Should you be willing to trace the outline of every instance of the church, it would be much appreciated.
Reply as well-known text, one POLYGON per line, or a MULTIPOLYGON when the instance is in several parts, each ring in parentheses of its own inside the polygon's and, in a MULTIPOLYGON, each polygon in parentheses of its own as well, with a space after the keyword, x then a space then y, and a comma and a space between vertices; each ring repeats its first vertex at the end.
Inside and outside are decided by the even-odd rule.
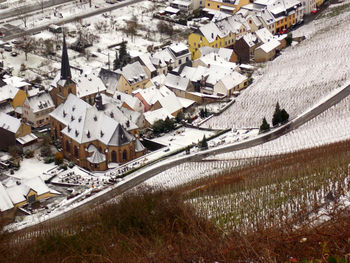
POLYGON ((93 106, 76 96, 76 84, 72 79, 68 58, 67 49, 65 39, 63 39, 61 74, 56 87, 50 91, 54 102, 57 105, 55 110, 50 113, 50 121, 51 135, 55 140, 60 139, 62 144, 63 154, 66 159, 73 161, 78 165, 86 169, 93 171, 102 171, 108 169, 110 163, 116 163, 121 164, 142 156, 146 153, 146 149, 142 144, 137 137, 137 133, 133 134, 129 133, 118 120, 117 116, 107 115, 104 111, 104 106, 102 102, 102 96, 98 93, 95 97, 95 105, 93 106))

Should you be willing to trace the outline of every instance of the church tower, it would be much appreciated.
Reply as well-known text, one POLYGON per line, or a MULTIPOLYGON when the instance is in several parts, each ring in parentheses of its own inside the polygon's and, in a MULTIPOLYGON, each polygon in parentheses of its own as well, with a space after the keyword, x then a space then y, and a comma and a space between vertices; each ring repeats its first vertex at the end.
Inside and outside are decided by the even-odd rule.
POLYGON ((76 84, 72 79, 68 56, 67 48, 66 44, 65 35, 63 35, 63 45, 62 50, 61 67, 60 78, 56 84, 56 88, 52 89, 51 94, 51 96, 54 102, 56 107, 66 100, 67 96, 68 98, 69 93, 76 95, 76 84))

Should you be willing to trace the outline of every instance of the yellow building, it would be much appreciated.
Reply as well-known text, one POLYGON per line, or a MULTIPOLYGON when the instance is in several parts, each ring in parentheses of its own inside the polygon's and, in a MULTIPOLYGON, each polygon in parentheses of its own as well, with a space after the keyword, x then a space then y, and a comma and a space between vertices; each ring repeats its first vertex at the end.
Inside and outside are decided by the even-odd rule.
POLYGON ((200 53, 199 48, 203 47, 224 48, 228 48, 233 47, 237 37, 244 35, 249 31, 248 24, 237 17, 232 16, 216 22, 211 22, 201 27, 195 32, 189 35, 188 40, 189 50, 192 56, 192 60, 198 59, 200 57, 200 53))
POLYGON ((296 24, 296 19, 295 12, 291 12, 289 15, 285 16, 283 16, 276 18, 275 25, 276 33, 283 31, 285 29, 289 29, 291 26, 296 24))
POLYGON ((319 6, 324 5, 322 4, 326 1, 324 0, 316 0, 316 7, 321 7, 319 6))
POLYGON ((41 200, 56 196, 61 193, 49 188, 40 177, 32 177, 34 178, 27 179, 20 181, 15 182, 14 184, 5 189, 15 209, 25 206, 25 205, 34 203, 41 200))
POLYGON ((240 10, 241 7, 250 3, 250 1, 248 0, 242 0, 238 1, 232 0, 205 0, 205 8, 231 13, 233 14, 240 10))
POLYGON ((139 88, 143 89, 148 85, 146 84, 150 81, 149 77, 144 70, 144 69, 140 63, 140 62, 136 61, 135 63, 129 64, 122 68, 116 71, 116 73, 120 75, 119 81, 118 81, 116 89, 117 90, 124 93, 131 94, 135 90, 139 89, 139 88))

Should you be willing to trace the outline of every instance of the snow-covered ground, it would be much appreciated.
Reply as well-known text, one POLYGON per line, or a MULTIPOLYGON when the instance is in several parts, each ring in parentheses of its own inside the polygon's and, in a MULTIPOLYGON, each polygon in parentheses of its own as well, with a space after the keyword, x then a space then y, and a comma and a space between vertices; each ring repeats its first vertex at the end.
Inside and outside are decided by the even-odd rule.
MULTIPOLYGON (((350 40, 348 36, 350 33, 350 27, 347 25, 350 18, 350 12, 346 12, 330 20, 326 18, 311 22, 303 32, 308 38, 297 45, 283 50, 281 55, 272 61, 259 65, 262 67, 253 74, 254 82, 236 98, 236 102, 220 115, 212 118, 203 124, 203 127, 222 128, 259 127, 264 116, 270 124, 276 103, 279 102, 281 107, 286 109, 292 119, 317 102, 333 90, 341 86, 350 76, 350 40)), ((302 26, 300 30, 304 30, 302 26)))
POLYGON ((34 158, 27 159, 25 158, 20 164, 20 168, 17 172, 16 170, 12 176, 8 170, 6 173, 8 176, 20 179, 29 178, 40 176, 45 172, 48 170, 52 169, 56 165, 54 163, 46 164, 44 162, 34 158))
MULTIPOLYGON (((152 14, 158 10, 164 8, 164 4, 155 3, 150 1, 143 1, 143 2, 107 12, 102 15, 98 15, 62 25, 71 33, 66 35, 68 46, 77 40, 80 34, 94 36, 93 46, 86 49, 84 55, 69 49, 70 64, 79 68, 85 65, 93 69, 113 67, 113 62, 117 48, 107 48, 111 45, 127 41, 127 48, 129 52, 147 52, 147 48, 151 46, 158 46, 168 40, 168 36, 160 34, 156 27, 159 20, 152 17, 152 14), (134 36, 124 32, 132 19, 136 19, 138 24, 136 32, 134 36)), ((60 64, 55 61, 55 60, 59 61, 61 50, 56 50, 56 60, 49 59, 46 57, 39 57, 28 54, 28 62, 24 60, 24 55, 22 51, 17 50, 20 54, 17 58, 12 58, 9 53, 5 53, 5 67, 14 67, 14 74, 17 75, 22 63, 34 68, 39 68, 48 72, 58 72, 60 64), (49 69, 42 68, 44 64, 50 64, 49 69)), ((90 9, 88 3, 66 4, 57 8, 57 12, 62 14, 63 18, 67 18, 94 10, 96 5, 100 8, 112 6, 101 0, 96 0, 90 9)), ((59 23, 60 18, 54 16, 52 8, 32 16, 27 21, 27 28, 38 27, 38 26, 59 23)), ((33 36, 37 41, 42 41, 50 39, 54 41, 55 45, 61 45, 62 39, 61 34, 56 34, 52 33, 47 30, 44 30, 33 36)), ((7 23, 25 30, 23 20, 19 19, 10 21, 7 23)), ((24 71, 19 74, 20 75, 29 79, 35 79, 29 71, 24 71)), ((179 25, 174 25, 174 29, 179 29, 183 30, 187 28, 179 25)), ((176 40, 181 41, 178 35, 176 40)))

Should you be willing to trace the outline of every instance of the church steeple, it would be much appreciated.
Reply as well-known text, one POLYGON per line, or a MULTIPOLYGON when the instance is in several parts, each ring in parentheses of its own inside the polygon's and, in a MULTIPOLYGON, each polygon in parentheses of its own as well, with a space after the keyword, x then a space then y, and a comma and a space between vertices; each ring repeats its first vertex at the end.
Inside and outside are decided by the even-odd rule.
POLYGON ((61 70, 61 75, 60 79, 63 80, 67 80, 65 81, 70 82, 72 79, 71 73, 68 56, 67 48, 66 43, 65 36, 63 33, 63 44, 62 53, 61 70))

